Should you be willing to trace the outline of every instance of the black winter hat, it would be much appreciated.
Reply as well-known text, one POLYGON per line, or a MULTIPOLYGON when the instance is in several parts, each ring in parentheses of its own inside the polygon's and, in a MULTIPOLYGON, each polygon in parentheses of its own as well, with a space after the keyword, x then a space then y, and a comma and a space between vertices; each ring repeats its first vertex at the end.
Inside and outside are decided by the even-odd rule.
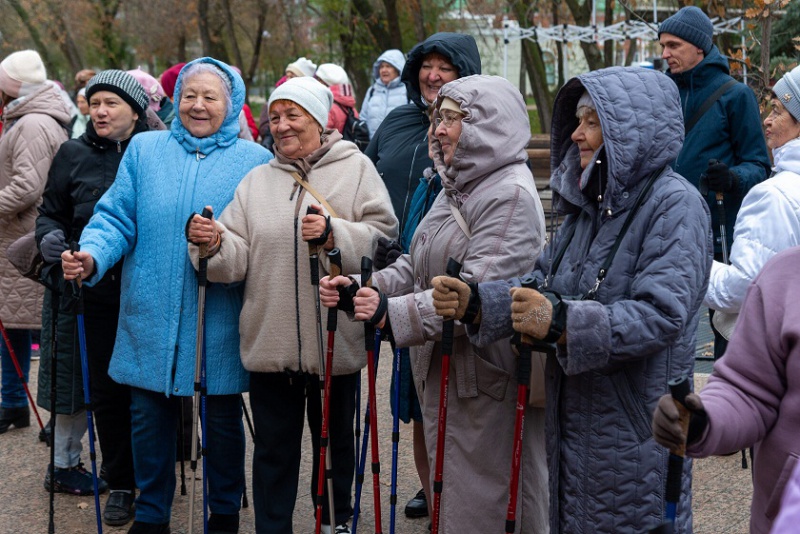
POLYGON ((90 79, 86 86, 86 97, 88 102, 94 93, 101 91, 109 91, 117 95, 130 105, 134 112, 138 114, 140 118, 144 116, 145 110, 148 106, 149 98, 142 85, 132 76, 125 71, 113 69, 109 69, 99 73, 90 79))

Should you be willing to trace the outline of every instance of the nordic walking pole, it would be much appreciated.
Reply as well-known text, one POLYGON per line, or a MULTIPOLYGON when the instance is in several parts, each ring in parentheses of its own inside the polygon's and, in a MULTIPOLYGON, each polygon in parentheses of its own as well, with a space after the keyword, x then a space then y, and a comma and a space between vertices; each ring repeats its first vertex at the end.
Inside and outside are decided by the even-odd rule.
MULTIPOLYGON (((683 466, 686 449, 686 444, 682 443, 678 448, 670 449, 665 494, 666 505, 663 523, 650 531, 650 534, 673 534, 675 522, 677 515, 677 506, 680 500, 683 466)), ((690 392, 690 385, 688 376, 684 376, 668 382, 672 397, 679 414, 679 421, 685 436, 687 432, 691 414, 685 406, 685 398, 690 392)))
MULTIPOLYGON (((207 451, 207 421, 206 417, 207 413, 207 364, 205 338, 205 332, 203 332, 202 360, 201 365, 201 383, 200 406, 202 434, 201 438, 202 454, 202 472, 203 470, 202 485, 203 521, 203 534, 208 534, 208 514, 209 510, 208 497, 208 477, 206 477, 208 452, 207 451)), ((203 330, 205 326, 205 322, 203 320, 203 330)))
POLYGON ((399 445, 400 432, 399 434, 400 370, 401 361, 400 354, 401 349, 397 348, 394 351, 393 369, 394 381, 393 399, 395 408, 393 416, 392 439, 392 464, 390 502, 390 534, 395 534, 397 498, 397 488, 399 445))
MULTIPOLYGON (((317 330, 317 336, 319 360, 319 383, 321 394, 322 411, 324 411, 325 400, 324 396, 326 373, 323 344, 321 309, 321 304, 319 294, 319 247, 324 245, 324 241, 320 242, 318 239, 308 241, 311 282, 315 305, 317 330)), ((328 485, 329 523, 332 530, 335 529, 335 513, 333 495, 332 477, 328 485)), ((325 464, 325 468, 332 473, 332 465, 331 452, 326 449, 325 464)), ((309 206, 306 213, 318 215, 319 211, 309 206)))
MULTIPOLYGON (((252 439, 255 443, 255 434, 253 424, 248 410, 242 394, 239 395, 241 400, 244 416, 252 439)), ((247 494, 246 480, 245 483, 242 501, 242 508, 248 508, 249 504, 247 494)))
MULTIPOLYGON (((351 529, 352 534, 356 534, 360 512, 360 507, 364 478, 368 445, 368 441, 370 436, 370 419, 371 407, 368 399, 366 404, 364 416, 364 430, 362 438, 359 458, 356 464, 356 479, 355 502, 353 509, 353 517, 351 529)), ((377 352, 374 354, 375 370, 377 375, 379 360, 377 352)), ((380 342, 378 334, 376 330, 376 345, 379 349, 380 342)))
POLYGON ((55 430, 57 417, 56 410, 56 400, 57 390, 56 386, 57 374, 57 353, 58 347, 57 340, 58 336, 57 331, 57 324, 59 311, 60 293, 58 289, 60 285, 59 276, 60 271, 56 269, 51 269, 52 276, 51 299, 51 350, 50 361, 51 365, 50 370, 51 374, 50 395, 50 408, 52 427, 50 441, 50 458, 49 473, 50 479, 49 488, 49 517, 48 534, 55 534, 54 514, 55 486, 54 476, 55 446, 55 430))
MULTIPOLYGON (((331 380, 333 365, 334 343, 338 317, 337 308, 328 308, 327 324, 328 338, 325 366, 326 370, 322 394, 323 404, 320 437, 320 453, 317 487, 315 534, 320 534, 321 526, 325 488, 325 483, 328 483, 329 493, 332 489, 333 473, 327 467, 328 440, 330 408, 331 380)), ((342 271, 341 254, 337 247, 327 253, 330 264, 330 278, 340 275, 342 271)), ((331 522, 331 529, 335 528, 335 523, 331 522)))
POLYGON ((14 350, 7 332, 0 319, 0 330, 4 339, 5 343, 18 376, 20 379, 27 396, 30 404, 38 422, 40 430, 44 430, 44 426, 40 417, 38 410, 30 392, 29 388, 14 350))
MULTIPOLYGON (((90 382, 85 332, 84 313, 84 306, 80 276, 73 281, 73 285, 77 299, 76 313, 78 330, 84 399, 89 435, 90 456, 95 505, 97 528, 98 534, 102 534, 102 524, 100 508, 95 443, 95 438, 90 390, 90 382)), ((74 242, 70 246, 72 254, 79 249, 78 243, 74 242)), ((55 447, 55 438, 51 446, 55 447)), ((55 431, 52 436, 55 437, 55 431)))
MULTIPOLYGON (((441 502, 441 496, 443 489, 444 444, 445 438, 448 396, 450 355, 452 351, 453 345, 454 319, 443 320, 441 343, 442 362, 440 384, 440 395, 438 413, 438 427, 433 490, 434 494, 433 505, 432 534, 438 534, 439 526, 441 502)), ((446 269, 446 275, 453 277, 458 277, 462 266, 454 258, 449 258, 446 269)))
MULTIPOLYGON (((528 400, 533 345, 533 341, 529 336, 516 333, 512 339, 512 343, 518 348, 519 356, 517 367, 517 380, 518 384, 514 436, 512 451, 512 460, 509 493, 509 499, 505 529, 505 533, 514 534, 516 526, 516 513, 518 494, 518 487, 523 449, 524 415, 528 400)), ((538 290, 538 285, 533 277, 527 276, 521 280, 521 286, 538 290)))
MULTIPOLYGON (((188 530, 189 534, 193 534, 195 492, 197 464, 197 456, 198 422, 200 415, 201 377, 203 364, 205 297, 207 283, 208 243, 199 245, 199 267, 197 275, 198 281, 198 301, 196 335, 196 351, 195 372, 192 417, 192 435, 190 465, 192 476, 189 509, 189 521, 188 530)), ((205 218, 211 218, 214 214, 205 207, 201 215, 205 218)))
MULTIPOLYGON (((365 348, 367 353, 369 410, 370 424, 370 444, 372 464, 375 523, 375 534, 382 534, 380 494, 380 467, 378 442, 376 387, 375 336, 375 327, 368 322, 364 322, 365 338, 365 348)), ((361 261, 361 287, 368 287, 372 273, 372 259, 364 255, 361 261)))

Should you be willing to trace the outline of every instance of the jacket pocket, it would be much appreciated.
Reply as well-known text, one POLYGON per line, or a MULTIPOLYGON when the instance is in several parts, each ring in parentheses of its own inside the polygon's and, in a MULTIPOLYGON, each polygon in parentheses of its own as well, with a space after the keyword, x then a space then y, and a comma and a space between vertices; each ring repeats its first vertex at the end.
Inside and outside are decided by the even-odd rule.
MULTIPOLYGON (((472 350, 475 378, 478 391, 497 401, 501 401, 505 399, 509 381, 511 377, 509 373, 486 360, 481 357, 477 351, 472 350)), ((460 397, 464 396, 459 392, 460 397)))
POLYGON ((790 453, 784 462, 782 469, 767 503, 765 514, 768 519, 774 520, 779 510, 785 487, 791 477, 798 460, 797 456, 790 453))
POLYGON ((612 383, 617 395, 621 406, 628 417, 632 429, 636 435, 639 443, 643 443, 652 437, 651 420, 648 410, 641 395, 637 392, 625 370, 621 370, 608 375, 612 383))

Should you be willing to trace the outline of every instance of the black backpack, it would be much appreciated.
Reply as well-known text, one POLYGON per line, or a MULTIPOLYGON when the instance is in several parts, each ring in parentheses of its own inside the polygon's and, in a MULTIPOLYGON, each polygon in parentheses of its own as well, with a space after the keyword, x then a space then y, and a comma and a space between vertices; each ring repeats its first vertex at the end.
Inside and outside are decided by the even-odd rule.
POLYGON ((342 134, 344 140, 351 141, 364 153, 370 141, 369 129, 366 121, 356 117, 353 108, 344 106, 338 103, 334 103, 338 106, 345 112, 347 116, 342 134))

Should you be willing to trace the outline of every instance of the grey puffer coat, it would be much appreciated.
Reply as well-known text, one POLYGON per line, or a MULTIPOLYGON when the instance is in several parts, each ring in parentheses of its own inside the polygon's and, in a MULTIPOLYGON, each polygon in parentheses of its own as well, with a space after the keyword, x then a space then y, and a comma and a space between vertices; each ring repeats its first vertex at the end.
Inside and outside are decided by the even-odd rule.
MULTIPOLYGON (((397 346, 410 348, 411 366, 423 413, 426 445, 431 466, 435 465, 439 397, 441 373, 441 318, 434 313, 430 286, 433 277, 444 274, 449 256, 462 263, 462 279, 477 282, 520 275, 532 268, 544 242, 544 220, 542 207, 529 169, 525 149, 530 133, 525 106, 519 91, 503 78, 484 76, 468 76, 442 86, 439 98, 447 96, 459 103, 468 114, 462 121, 462 131, 450 166, 445 166, 440 141, 433 141, 434 161, 442 178, 444 188, 414 234, 409 254, 401 256, 397 262, 373 275, 373 284, 389 295, 389 318, 397 346), (470 231, 470 238, 461 230, 450 209, 451 202, 459 209, 470 231)), ((479 349, 470 343, 462 326, 457 326, 451 357, 440 532, 451 534, 501 532, 506 519, 516 404, 516 357, 507 338, 479 349)), ((547 479, 544 446, 544 410, 526 408, 523 463, 520 482, 516 532, 547 533, 547 479)))
MULTIPOLYGON (((665 75, 644 69, 608 68, 572 78, 558 94, 555 105, 551 151, 554 205, 566 218, 554 243, 538 261, 534 274, 540 282, 545 278, 554 249, 566 251, 557 271, 553 273, 549 287, 563 295, 582 296, 590 290, 623 225, 650 176, 659 174, 628 229, 594 300, 567 300, 566 342, 547 363, 547 446, 550 480, 550 526, 553 533, 641 533, 658 524, 663 518, 668 451, 654 442, 651 433, 651 416, 658 398, 668 392, 668 380, 693 373, 695 338, 699 307, 706 290, 713 252, 707 205, 695 187, 666 166, 681 150, 684 129, 677 89, 665 75), (581 171, 578 146, 569 138, 577 125, 576 104, 585 89, 596 104, 604 141, 585 170, 581 171)), ((483 317, 479 328, 470 327, 471 338, 480 346, 510 334, 511 330, 509 281, 479 285, 483 317)), ((676 532, 691 533, 690 462, 686 462, 676 532)))

